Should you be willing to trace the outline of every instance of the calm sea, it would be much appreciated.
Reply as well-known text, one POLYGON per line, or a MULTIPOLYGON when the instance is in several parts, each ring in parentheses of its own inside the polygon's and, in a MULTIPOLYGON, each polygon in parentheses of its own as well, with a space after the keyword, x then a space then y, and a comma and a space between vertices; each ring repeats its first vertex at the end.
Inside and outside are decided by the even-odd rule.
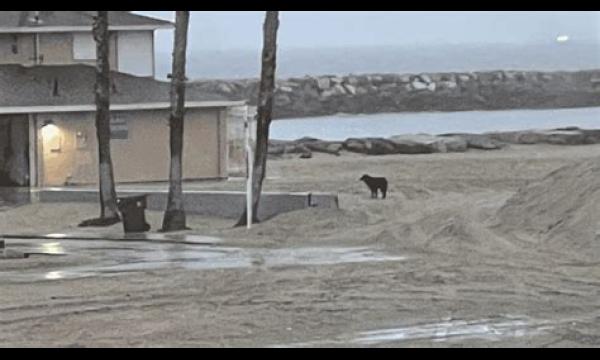
MULTIPOLYGON (((277 73, 278 78, 297 77, 308 75, 378 73, 404 73, 503 70, 524 70, 541 71, 576 70, 600 68, 600 43, 572 43, 560 44, 551 43, 522 45, 515 44, 420 46, 318 48, 309 49, 280 47, 278 54, 277 73)), ((189 53, 187 67, 188 77, 194 79, 211 78, 215 79, 258 78, 260 74, 260 50, 233 50, 221 51, 195 50, 189 53)), ((157 53, 157 74, 161 79, 171 72, 171 53, 157 53)))
POLYGON ((364 115, 340 115, 310 118, 277 120, 271 124, 271 139, 292 140, 306 136, 329 140, 342 140, 352 137, 385 137, 403 134, 415 134, 419 133, 436 134, 460 132, 479 133, 494 131, 503 131, 537 129, 548 129, 571 126, 575 126, 587 129, 600 129, 600 107, 588 108, 540 110, 483 111, 415 113, 403 113, 364 115))

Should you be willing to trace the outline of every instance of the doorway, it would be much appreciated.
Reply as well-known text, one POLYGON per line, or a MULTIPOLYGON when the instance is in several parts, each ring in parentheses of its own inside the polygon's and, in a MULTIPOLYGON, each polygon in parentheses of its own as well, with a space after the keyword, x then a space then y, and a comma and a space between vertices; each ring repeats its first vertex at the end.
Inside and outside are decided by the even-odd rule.
POLYGON ((30 186, 30 170, 29 147, 29 123, 27 115, 0 115, 0 187, 26 187, 30 186))

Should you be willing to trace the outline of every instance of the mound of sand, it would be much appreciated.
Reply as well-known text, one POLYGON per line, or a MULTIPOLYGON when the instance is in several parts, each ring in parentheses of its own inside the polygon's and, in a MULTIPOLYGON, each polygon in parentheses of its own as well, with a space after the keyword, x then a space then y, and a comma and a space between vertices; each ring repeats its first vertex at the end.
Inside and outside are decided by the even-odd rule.
POLYGON ((361 211, 338 209, 328 209, 310 208, 301 210, 281 214, 267 221, 254 225, 250 231, 245 228, 236 228, 225 231, 223 235, 230 238, 253 238, 252 243, 266 246, 271 245, 278 245, 284 243, 291 245, 299 245, 309 243, 319 244, 324 243, 324 239, 329 236, 340 233, 340 229, 358 228, 367 224, 368 218, 367 214, 361 211))
POLYGON ((551 173, 541 180, 530 184, 522 188, 500 208, 497 214, 498 227, 503 230, 528 236, 534 243, 548 248, 553 251, 568 252, 574 252, 586 256, 597 256, 600 249, 600 159, 594 159, 563 167, 551 173))

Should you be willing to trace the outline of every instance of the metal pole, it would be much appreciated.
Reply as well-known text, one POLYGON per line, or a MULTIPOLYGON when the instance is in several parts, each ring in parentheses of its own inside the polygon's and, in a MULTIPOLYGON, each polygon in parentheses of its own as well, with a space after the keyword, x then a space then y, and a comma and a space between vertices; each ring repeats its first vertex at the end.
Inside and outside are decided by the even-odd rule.
POLYGON ((250 127, 251 123, 248 114, 248 106, 246 106, 245 111, 245 137, 246 143, 247 177, 246 201, 247 225, 247 229, 251 229, 253 216, 252 211, 253 208, 252 203, 252 195, 253 161, 253 153, 250 139, 251 131, 250 127))

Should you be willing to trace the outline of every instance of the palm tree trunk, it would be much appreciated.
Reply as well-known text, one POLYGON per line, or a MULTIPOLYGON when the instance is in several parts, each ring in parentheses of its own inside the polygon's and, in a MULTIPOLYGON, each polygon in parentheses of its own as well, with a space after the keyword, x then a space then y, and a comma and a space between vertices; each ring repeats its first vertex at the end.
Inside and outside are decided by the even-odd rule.
POLYGON ((189 20, 189 11, 177 11, 176 15, 171 87, 171 112, 169 121, 170 125, 170 148, 171 158, 169 180, 169 190, 167 206, 164 216, 162 230, 166 231, 186 230, 186 217, 183 200, 182 181, 184 120, 185 92, 185 86, 186 78, 185 73, 187 42, 187 36, 189 20))
POLYGON ((117 208, 117 202, 110 146, 110 76, 109 53, 108 11, 98 11, 97 16, 94 21, 93 32, 97 47, 96 78, 95 91, 96 113, 96 125, 99 154, 99 187, 101 211, 100 220, 104 220, 108 224, 116 222, 120 220, 117 208))
MULTIPOLYGON (((268 145, 270 125, 272 118, 273 101, 275 84, 277 42, 277 33, 279 26, 278 11, 267 11, 263 28, 263 40, 262 63, 261 77, 258 98, 257 121, 256 147, 254 161, 254 175, 252 183, 252 202, 253 216, 252 223, 259 222, 257 214, 258 211, 263 182, 266 175, 266 170, 268 150, 268 145)), ((247 214, 245 209, 242 215, 236 226, 243 226, 247 225, 247 214)))

